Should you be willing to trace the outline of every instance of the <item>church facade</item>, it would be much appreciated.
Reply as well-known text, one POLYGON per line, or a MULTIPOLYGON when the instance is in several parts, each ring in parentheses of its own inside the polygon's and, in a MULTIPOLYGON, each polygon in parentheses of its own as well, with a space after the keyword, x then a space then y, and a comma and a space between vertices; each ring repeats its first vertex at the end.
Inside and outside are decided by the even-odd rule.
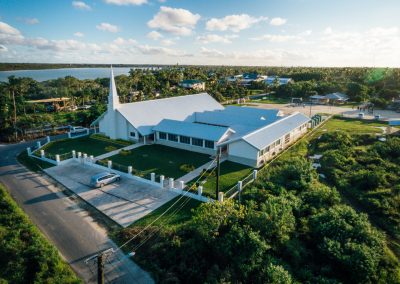
POLYGON ((107 109, 93 124, 98 124, 99 131, 113 139, 124 139, 147 144, 155 143, 177 148, 213 155, 221 151, 229 160, 254 167, 259 167, 303 135, 307 130, 310 118, 300 113, 294 113, 290 115, 284 116, 277 110, 270 110, 248 107, 230 106, 224 107, 209 95, 207 93, 121 104, 118 96, 112 69, 111 68, 110 87, 107 109))

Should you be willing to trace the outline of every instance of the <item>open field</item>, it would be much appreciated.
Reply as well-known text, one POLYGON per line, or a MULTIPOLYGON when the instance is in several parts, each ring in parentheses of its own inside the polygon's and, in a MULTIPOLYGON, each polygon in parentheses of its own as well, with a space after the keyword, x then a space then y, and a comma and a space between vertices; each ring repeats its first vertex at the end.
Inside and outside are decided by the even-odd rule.
POLYGON ((69 153, 73 150, 91 155, 97 156, 126 146, 126 144, 122 143, 118 143, 118 141, 107 139, 101 140, 90 136, 86 136, 81 138, 60 140, 59 141, 51 142, 47 145, 42 148, 47 154, 53 155, 60 154, 60 155, 64 154, 69 153))
POLYGON ((147 145, 131 150, 126 154, 118 154, 111 157, 108 159, 118 164, 125 166, 132 166, 137 171, 139 175, 147 175, 153 172, 157 175, 163 175, 166 177, 178 178, 186 174, 189 172, 182 168, 182 165, 189 165, 193 168, 196 168, 204 164, 210 160, 209 155, 202 154, 161 145, 147 145))

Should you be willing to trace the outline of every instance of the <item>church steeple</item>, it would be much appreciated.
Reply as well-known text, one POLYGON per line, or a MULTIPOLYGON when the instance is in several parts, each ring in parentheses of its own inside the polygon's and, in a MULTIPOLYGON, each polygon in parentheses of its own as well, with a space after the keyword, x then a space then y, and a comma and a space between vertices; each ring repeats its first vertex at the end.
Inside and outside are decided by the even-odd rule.
POLYGON ((110 84, 108 100, 108 104, 110 109, 115 110, 117 107, 118 109, 119 104, 120 104, 118 95, 114 78, 114 75, 112 66, 111 65, 110 80, 110 84))

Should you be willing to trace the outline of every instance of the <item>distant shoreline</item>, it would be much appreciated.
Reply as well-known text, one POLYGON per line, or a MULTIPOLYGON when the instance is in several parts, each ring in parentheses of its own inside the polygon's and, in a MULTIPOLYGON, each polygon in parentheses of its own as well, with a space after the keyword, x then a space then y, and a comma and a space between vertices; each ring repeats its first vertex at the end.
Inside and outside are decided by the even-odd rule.
MULTIPOLYGON (((35 70, 54 69, 77 68, 106 68, 110 67, 110 64, 69 64, 47 63, 0 63, 0 71, 12 71, 35 70)), ((113 64, 113 67, 123 67, 127 68, 132 67, 148 67, 169 66, 165 65, 158 64, 160 65, 150 64, 113 64)))

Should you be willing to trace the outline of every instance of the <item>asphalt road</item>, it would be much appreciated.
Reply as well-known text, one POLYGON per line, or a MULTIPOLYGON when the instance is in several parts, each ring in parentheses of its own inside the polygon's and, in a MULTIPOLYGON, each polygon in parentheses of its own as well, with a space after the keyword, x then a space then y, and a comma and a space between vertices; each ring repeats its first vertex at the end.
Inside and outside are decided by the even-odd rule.
MULTIPOLYGON (((77 274, 81 278, 87 283, 96 283, 97 279, 95 263, 84 264, 85 259, 103 249, 112 247, 116 248, 115 244, 108 238, 106 230, 97 224, 87 212, 79 206, 77 201, 63 194, 61 189, 55 186, 53 182, 40 174, 31 172, 17 162, 16 156, 28 146, 34 145, 34 141, 9 145, 0 145, 0 182, 4 184, 17 202, 46 236, 58 249, 61 254, 77 274)), ((154 283, 150 276, 122 253, 119 251, 106 259, 105 276, 106 283, 154 283)))

